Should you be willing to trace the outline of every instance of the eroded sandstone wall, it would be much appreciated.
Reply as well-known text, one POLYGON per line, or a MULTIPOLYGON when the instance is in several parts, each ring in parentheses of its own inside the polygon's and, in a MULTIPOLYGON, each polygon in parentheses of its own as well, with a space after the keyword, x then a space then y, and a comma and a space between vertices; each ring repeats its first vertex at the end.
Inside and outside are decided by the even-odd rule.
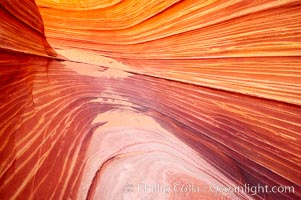
POLYGON ((301 162, 300 51, 300 37, 301 5, 299 1, 133 1, 56 1, 52 0, 24 1, 11 1, 5 0, 0 3, 1 22, 0 36, 0 112, 0 199, 101 199, 106 200, 135 199, 297 199, 301 197, 301 162), (222 188, 245 185, 254 186, 259 185, 266 186, 294 186, 294 192, 262 192, 255 194, 250 192, 212 191, 211 186, 218 185, 222 188), (143 184, 149 186, 176 187, 177 191, 143 191, 143 184), (179 191, 179 187, 185 185, 199 187, 200 191, 192 190, 185 192, 179 191))

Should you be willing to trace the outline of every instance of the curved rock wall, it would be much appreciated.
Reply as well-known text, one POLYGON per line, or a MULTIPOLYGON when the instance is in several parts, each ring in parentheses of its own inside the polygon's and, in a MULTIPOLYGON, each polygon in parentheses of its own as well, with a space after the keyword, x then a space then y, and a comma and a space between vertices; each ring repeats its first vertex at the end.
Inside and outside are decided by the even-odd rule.
MULTIPOLYGON (((88 0, 86 8, 82 0, 82 10, 70 10, 69 2, 65 4, 39 0, 41 14, 45 22, 47 39, 54 45, 65 50, 78 49, 82 52, 88 52, 99 55, 108 56, 128 64, 131 70, 141 73, 228 91, 241 93, 300 105, 300 79, 295 75, 300 76, 301 35, 300 33, 301 5, 299 0, 277 1, 273 0, 255 1, 244 0, 226 1, 202 1, 190 0, 186 1, 172 0, 130 1, 116 1, 114 5, 107 5, 106 1, 93 5, 88 0)), ((81 5, 74 3, 74 8, 81 5)))
POLYGON ((165 0, 139 1, 132 0, 100 1, 42 0, 21 2, 4 0, 0 2, 1 16, 0 43, 0 142, 0 199, 102 199, 106 200, 137 199, 301 199, 301 127, 300 84, 301 80, 300 39, 301 3, 297 1, 180 1, 165 0), (259 185, 270 188, 277 186, 289 186, 294 188, 294 192, 229 191, 225 189, 240 186, 254 187, 259 185))
POLYGON ((0 14, 1 18, 0 25, 1 29, 0 34, 0 48, 3 49, 33 54, 45 56, 55 56, 56 54, 50 46, 46 40, 44 33, 44 25, 40 14, 37 6, 34 0, 23 1, 15 0, 4 0, 0 2, 0 14))

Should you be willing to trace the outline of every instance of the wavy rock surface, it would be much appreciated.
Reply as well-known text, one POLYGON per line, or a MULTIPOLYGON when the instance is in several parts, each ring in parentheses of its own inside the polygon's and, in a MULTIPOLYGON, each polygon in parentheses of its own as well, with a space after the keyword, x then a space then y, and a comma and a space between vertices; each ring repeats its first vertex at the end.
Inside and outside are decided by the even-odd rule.
POLYGON ((25 2, 17 0, 4 0, 0 2, 0 14, 1 18, 0 25, 1 29, 0 34, 0 48, 3 49, 33 54, 45 56, 55 56, 56 54, 50 46, 46 40, 44 33, 44 25, 42 19, 35 1, 31 0, 25 1, 25 2))
POLYGON ((300 0, 277 1, 273 0, 255 1, 244 0, 224 1, 200 1, 190 0, 186 1, 168 0, 136 1, 117 1, 108 6, 106 1, 93 5, 87 1, 87 5, 78 3, 72 4, 76 9, 82 5, 82 9, 71 10, 69 4, 56 4, 52 1, 37 0, 38 4, 41 4, 40 10, 45 23, 47 38, 55 47, 70 50, 78 49, 82 52, 88 52, 117 59, 129 65, 130 70, 155 76, 235 92, 301 105, 299 96, 300 92, 300 75, 301 35, 300 31, 301 5, 300 0))
POLYGON ((297 1, 142 1, 127 0, 123 1, 77 1, 65 0, 60 2, 49 0, 28 1, 22 4, 9 0, 0 2, 1 7, 0 52, 0 138, 0 199, 102 199, 107 200, 134 199, 301 199, 301 127, 300 84, 301 80, 300 39, 301 4, 297 1), (244 185, 253 186, 294 186, 294 192, 235 192, 222 189, 244 185))

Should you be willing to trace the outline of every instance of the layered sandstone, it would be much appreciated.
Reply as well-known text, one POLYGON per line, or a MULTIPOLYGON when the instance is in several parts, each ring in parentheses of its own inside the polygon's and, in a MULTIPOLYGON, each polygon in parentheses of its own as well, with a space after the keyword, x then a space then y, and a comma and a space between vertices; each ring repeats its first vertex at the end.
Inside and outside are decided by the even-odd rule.
POLYGON ((0 199, 102 199, 106 200, 133 199, 295 199, 301 198, 301 127, 300 86, 301 80, 300 37, 301 5, 299 1, 243 1, 181 1, 171 0, 79 1, 29 0, 25 2, 4 0, 0 4, 1 21, 0 38, 0 112, 0 160, 0 199), (294 192, 263 192, 255 194, 251 192, 217 191, 215 185, 224 188, 246 185, 253 186, 294 186, 294 192))

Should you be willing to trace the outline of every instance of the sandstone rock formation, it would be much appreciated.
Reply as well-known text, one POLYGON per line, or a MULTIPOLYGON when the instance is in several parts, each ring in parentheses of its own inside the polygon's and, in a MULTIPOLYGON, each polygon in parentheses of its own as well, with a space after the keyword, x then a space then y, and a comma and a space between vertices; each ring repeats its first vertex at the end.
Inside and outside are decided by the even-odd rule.
POLYGON ((0 118, 0 199, 99 199, 103 200, 140 199, 301 199, 301 37, 301 2, 297 0, 278 1, 274 0, 251 1, 243 0, 226 1, 168 0, 104 0, 100 1, 84 0, 80 1, 70 0, 57 1, 51 0, 2 0, 0 4, 0 89, 1 93, 0 118), (259 185, 271 188, 290 186, 294 191, 238 191, 226 190, 240 186, 252 188, 259 185))

